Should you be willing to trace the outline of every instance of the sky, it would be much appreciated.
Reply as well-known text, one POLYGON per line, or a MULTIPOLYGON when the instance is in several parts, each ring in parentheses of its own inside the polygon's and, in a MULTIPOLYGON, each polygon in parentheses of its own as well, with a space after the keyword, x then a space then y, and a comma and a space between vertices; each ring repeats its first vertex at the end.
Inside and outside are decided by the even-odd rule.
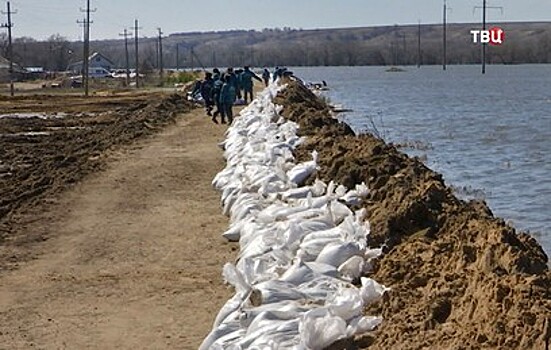
MULTIPOLYGON (((145 37, 156 36, 158 26, 161 27, 165 35, 178 32, 225 30, 236 29, 257 29, 283 27, 310 29, 404 24, 423 23, 441 23, 443 0, 252 0, 91 0, 91 7, 97 10, 92 15, 91 40, 117 38, 125 27, 130 28, 137 17, 142 28, 140 34, 145 37)), ((81 40, 83 31, 75 21, 84 17, 79 8, 86 7, 86 0, 11 0, 11 8, 18 12, 12 16, 14 37, 28 36, 43 40, 56 32, 71 40, 81 40)), ((498 9, 488 10, 488 22, 523 21, 551 21, 551 0, 488 0, 488 6, 502 6, 503 13, 498 9)), ((451 9, 448 13, 448 23, 481 22, 481 12, 473 7, 482 5, 482 0, 446 0, 451 9)), ((6 0, 0 0, 0 6, 5 12, 6 0)), ((7 21, 5 15, 0 15, 0 24, 7 21)))

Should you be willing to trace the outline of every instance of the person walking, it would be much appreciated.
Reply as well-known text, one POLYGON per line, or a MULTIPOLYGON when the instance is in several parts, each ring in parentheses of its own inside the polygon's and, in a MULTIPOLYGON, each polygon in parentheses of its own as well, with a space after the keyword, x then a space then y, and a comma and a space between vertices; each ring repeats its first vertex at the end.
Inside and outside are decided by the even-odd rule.
POLYGON ((214 81, 212 77, 212 72, 205 72, 205 79, 201 82, 200 93, 202 98, 205 104, 207 115, 212 116, 212 111, 214 104, 212 97, 212 92, 214 85, 214 81))
POLYGON ((266 68, 265 67, 262 74, 262 78, 266 87, 269 85, 270 79, 270 73, 268 69, 266 68))
POLYGON ((231 75, 226 74, 223 79, 223 84, 221 88, 220 97, 220 101, 222 108, 223 112, 222 119, 222 124, 226 124, 225 123, 224 115, 228 119, 228 123, 231 124, 233 120, 233 105, 235 101, 236 97, 236 90, 232 82, 231 75))
POLYGON ((235 90, 236 98, 241 98, 240 89, 240 85, 238 76, 237 76, 232 67, 228 67, 230 68, 227 68, 226 75, 229 77, 230 83, 234 88, 235 90))
POLYGON ((253 78, 259 81, 260 82, 262 82, 262 79, 256 75, 253 71, 251 71, 249 66, 244 66, 244 70, 241 74, 241 84, 244 91, 244 101, 246 105, 248 102, 248 96, 250 96, 250 100, 252 101, 253 97, 253 85, 254 85, 252 80, 253 78))
POLYGON ((216 106, 216 110, 215 110, 211 119, 214 123, 218 124, 217 117, 219 115, 221 115, 221 120, 223 121, 225 117, 224 109, 220 101, 220 97, 221 91, 223 84, 223 77, 220 72, 216 67, 213 71, 214 73, 213 78, 214 82, 212 92, 212 99, 216 106))
POLYGON ((234 72, 236 79, 237 83, 236 88, 236 101, 238 101, 242 99, 243 95, 243 90, 242 77, 243 69, 235 69, 234 72))

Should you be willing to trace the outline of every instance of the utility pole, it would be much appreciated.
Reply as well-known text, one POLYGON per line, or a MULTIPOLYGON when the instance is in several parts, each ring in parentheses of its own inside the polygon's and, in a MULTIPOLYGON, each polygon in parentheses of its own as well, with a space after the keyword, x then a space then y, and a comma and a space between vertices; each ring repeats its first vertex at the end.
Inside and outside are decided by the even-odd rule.
POLYGON ((443 9, 443 51, 442 60, 443 70, 446 70, 447 64, 447 14, 451 9, 451 8, 447 6, 446 0, 444 0, 443 9))
POLYGON ((85 96, 89 96, 89 60, 90 52, 89 54, 90 31, 90 24, 92 23, 90 20, 90 13, 96 11, 96 9, 90 10, 90 0, 86 0, 86 9, 80 9, 81 11, 86 13, 85 19, 81 22, 77 20, 77 23, 81 23, 84 27, 84 31, 83 64, 83 82, 85 90, 85 96))
POLYGON ((178 74, 179 72, 180 67, 179 64, 179 45, 177 42, 176 47, 176 70, 178 74))
POLYGON ((418 39, 417 46, 417 68, 420 68, 422 60, 421 49, 421 20, 419 20, 418 23, 418 31, 417 35, 418 39))
MULTIPOLYGON (((485 74, 486 56, 486 43, 482 43, 482 74, 485 74)), ((483 6, 482 17, 483 15, 482 21, 483 25, 482 30, 486 30, 486 0, 483 0, 483 6)))
POLYGON ((163 54, 162 39, 162 35, 163 33, 160 27, 156 29, 158 29, 159 57, 160 77, 160 85, 163 86, 164 69, 163 64, 163 54))
POLYGON ((9 71, 8 71, 10 82, 10 95, 14 97, 14 92, 13 69, 13 58, 12 35, 12 30, 13 24, 11 20, 11 15, 17 12, 12 12, 10 7, 10 3, 8 0, 7 5, 7 12, 1 12, 6 15, 8 20, 7 24, 2 24, 1 27, 8 29, 8 49, 9 71))
POLYGON ((447 13, 447 7, 446 0, 444 0, 443 9, 443 56, 442 60, 443 68, 444 72, 446 70, 447 54, 447 49, 446 44, 447 40, 446 35, 447 35, 446 30, 447 25, 446 21, 447 21, 446 17, 447 13))
POLYGON ((141 29, 142 28, 138 26, 138 19, 135 19, 135 24, 133 30, 134 30, 135 46, 135 64, 136 84, 136 88, 139 88, 139 80, 140 82, 139 75, 139 39, 138 41, 139 33, 139 29, 141 29))
MULTIPOLYGON (((482 30, 486 30, 486 10, 489 9, 500 9, 502 14, 503 12, 503 7, 491 6, 487 6, 487 1, 483 0, 483 5, 482 7, 478 6, 475 6, 473 10, 474 11, 477 9, 482 9, 482 30)), ((485 74, 486 68, 486 51, 487 43, 482 43, 482 74, 485 74)))
POLYGON ((128 87, 130 83, 130 76, 129 59, 128 42, 128 38, 130 34, 126 28, 125 28, 123 32, 118 35, 124 37, 125 51, 125 58, 126 78, 126 86, 128 87))
POLYGON ((191 66, 191 70, 193 73, 194 69, 194 50, 192 46, 190 50, 191 66))
POLYGON ((154 67, 157 69, 159 69, 159 44, 158 40, 155 40, 155 58, 154 67))

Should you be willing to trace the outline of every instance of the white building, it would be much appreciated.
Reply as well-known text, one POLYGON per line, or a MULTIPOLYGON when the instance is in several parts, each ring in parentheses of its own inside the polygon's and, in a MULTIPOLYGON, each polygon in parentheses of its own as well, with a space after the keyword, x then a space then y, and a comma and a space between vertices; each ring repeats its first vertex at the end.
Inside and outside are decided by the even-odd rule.
MULTIPOLYGON (((100 53, 96 52, 89 56, 88 60, 89 64, 89 70, 92 71, 103 69, 107 71, 112 71, 115 67, 114 63, 105 56, 100 53)), ((76 74, 82 73, 83 67, 83 62, 82 60, 71 64, 67 67, 67 71, 70 71, 76 74)))

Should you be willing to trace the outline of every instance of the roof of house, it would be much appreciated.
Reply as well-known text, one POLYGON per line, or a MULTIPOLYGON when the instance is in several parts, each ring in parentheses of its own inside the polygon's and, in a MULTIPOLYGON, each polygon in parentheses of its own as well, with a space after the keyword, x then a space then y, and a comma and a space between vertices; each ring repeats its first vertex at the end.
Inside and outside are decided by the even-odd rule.
POLYGON ((90 61, 99 56, 103 58, 105 60, 112 64, 114 63, 108 58, 104 55, 100 53, 96 52, 93 53, 93 54, 89 56, 89 61, 90 61))
POLYGON ((9 60, 8 60, 5 58, 1 56, 0 57, 0 69, 8 69, 9 67, 9 60))
MULTIPOLYGON (((98 52, 93 52, 88 58, 88 60, 89 62, 94 60, 95 58, 99 56, 112 65, 114 65, 114 63, 108 58, 104 55, 98 52)), ((69 67, 81 66, 83 62, 83 60, 81 60, 69 64, 69 67)))
MULTIPOLYGON (((0 56, 0 69, 9 69, 10 63, 9 65, 9 61, 7 58, 0 56)), ((13 62, 13 66, 14 72, 22 71, 22 68, 15 62, 13 62)))

